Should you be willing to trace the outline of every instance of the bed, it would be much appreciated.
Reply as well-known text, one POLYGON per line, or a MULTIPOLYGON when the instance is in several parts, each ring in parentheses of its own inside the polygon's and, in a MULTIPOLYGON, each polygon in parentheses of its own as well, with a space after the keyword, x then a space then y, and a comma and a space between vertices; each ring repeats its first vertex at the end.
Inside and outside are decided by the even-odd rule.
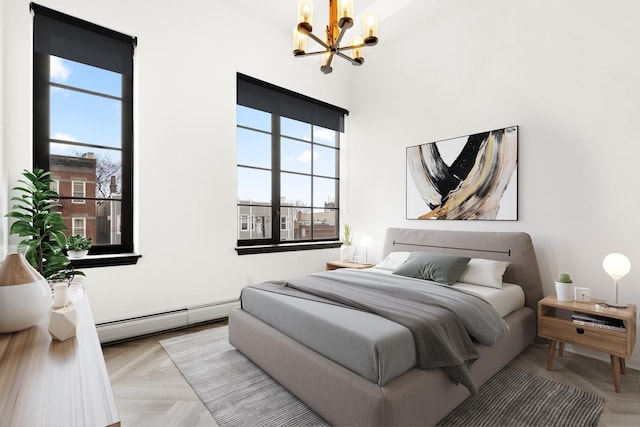
MULTIPOLYGON (((286 296, 270 294, 268 304, 262 299, 254 300, 251 314, 243 302, 243 309, 233 309, 229 315, 229 339, 230 343, 333 425, 434 425, 471 394, 467 387, 455 384, 443 369, 421 369, 416 367, 410 344, 399 338, 396 329, 387 319, 376 319, 372 313, 362 313, 343 319, 343 307, 333 307, 327 312, 316 313, 313 300, 295 304, 301 318, 308 318, 307 323, 292 321, 287 323, 299 325, 302 331, 287 330, 286 321, 278 320, 281 310, 277 308, 286 296), (314 349, 313 343, 304 341, 306 336, 330 340, 341 334, 348 336, 364 324, 371 325, 382 340, 373 344, 373 356, 366 356, 355 338, 349 346, 334 346, 342 349, 338 355, 324 355, 314 349), (368 357, 375 359, 376 369, 358 364, 368 357), (387 347, 391 355, 381 361, 382 347, 387 347), (350 357, 355 365, 343 362, 350 357)), ((523 305, 503 317, 510 331, 491 346, 474 344, 480 357, 468 370, 476 385, 482 385, 505 366, 535 339, 537 302, 543 295, 535 252, 529 234, 516 232, 469 232, 391 228, 387 230, 383 253, 386 258, 390 253, 419 251, 509 262, 502 281, 519 285, 524 295, 523 305)))

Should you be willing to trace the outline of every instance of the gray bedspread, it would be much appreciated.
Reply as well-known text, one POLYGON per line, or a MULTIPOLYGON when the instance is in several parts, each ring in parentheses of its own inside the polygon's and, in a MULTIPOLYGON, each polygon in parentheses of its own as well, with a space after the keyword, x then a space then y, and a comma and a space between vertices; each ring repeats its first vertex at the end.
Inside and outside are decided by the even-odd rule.
POLYGON ((480 297, 432 282, 389 275, 382 275, 359 270, 340 269, 328 272, 317 273, 286 281, 275 281, 250 286, 258 289, 345 306, 379 315, 407 327, 413 334, 416 345, 419 368, 442 368, 457 383, 462 383, 473 393, 478 391, 469 373, 470 364, 479 357, 474 345, 472 338, 484 345, 491 346, 502 336, 508 333, 508 327, 502 318, 489 303, 480 297))

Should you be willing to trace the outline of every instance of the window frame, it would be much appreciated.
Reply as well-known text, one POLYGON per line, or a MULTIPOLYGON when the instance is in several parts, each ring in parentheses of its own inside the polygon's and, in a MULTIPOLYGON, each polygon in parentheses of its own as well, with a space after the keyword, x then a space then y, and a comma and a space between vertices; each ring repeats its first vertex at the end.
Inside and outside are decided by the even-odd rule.
POLYGON ((71 179, 71 198, 72 196, 71 203, 74 204, 86 204, 86 181, 80 180, 75 180, 71 179), (81 184, 82 190, 80 195, 76 195, 76 184, 81 184))
MULTIPOLYGON (((239 124, 236 119, 236 128, 271 134, 271 162, 268 170, 272 177, 271 202, 263 207, 271 209, 271 237, 260 239, 241 239, 238 232, 236 251, 239 255, 261 253, 291 251, 337 247, 341 246, 340 237, 340 135, 344 130, 344 117, 350 112, 341 108, 242 74, 237 72, 238 97, 235 104, 271 114, 271 128, 268 133, 263 129, 239 124), (312 217, 320 209, 327 209, 326 205, 323 207, 314 205, 313 189, 315 185, 314 178, 327 178, 335 180, 335 199, 331 208, 335 213, 335 236, 330 238, 314 238, 313 221, 311 221, 312 232, 308 239, 300 240, 283 240, 281 235, 288 231, 281 228, 281 214, 291 206, 281 205, 280 177, 282 173, 296 173, 290 171, 282 170, 280 162, 282 138, 300 140, 290 135, 281 135, 281 117, 296 120, 311 125, 311 140, 306 142, 311 144, 311 153, 316 145, 335 149, 335 177, 330 177, 314 173, 313 167, 309 173, 301 174, 310 177, 312 188, 310 206, 306 206, 312 217), (315 140, 314 126, 335 131, 335 144, 331 146, 315 140)), ((237 199, 236 210, 241 206, 263 206, 244 203, 237 199)), ((236 163, 236 172, 240 167, 251 168, 236 163)), ((287 223, 288 229, 293 226, 287 223)))
MULTIPOLYGON (((134 253, 134 233, 133 178, 134 152, 133 148, 134 118, 133 56, 137 42, 136 38, 109 29, 56 11, 31 2, 30 7, 34 15, 33 82, 33 167, 50 171, 50 144, 53 138, 50 134, 50 89, 55 83, 50 80, 50 56, 56 56, 76 62, 78 59, 59 54, 55 49, 61 49, 82 56, 94 49, 86 49, 95 40, 104 51, 105 47, 120 49, 114 57, 130 49, 131 57, 121 56, 126 60, 117 65, 126 71, 114 71, 120 75, 122 80, 122 110, 120 126, 121 140, 121 195, 120 208, 121 212, 120 243, 105 245, 95 245, 91 247, 88 257, 81 260, 72 260, 72 266, 81 268, 135 264, 141 256, 134 253), (92 36, 82 39, 83 46, 75 47, 70 43, 47 46, 38 40, 55 35, 56 31, 65 32, 73 36, 84 34, 92 36)), ((104 55, 99 55, 100 49, 97 55, 89 54, 96 62, 82 61, 88 65, 104 69, 110 69, 99 62, 104 61, 104 55)), ((70 197, 60 196, 60 199, 70 199, 74 204, 73 183, 70 197)), ((85 181, 85 196, 82 202, 98 200, 103 198, 87 198, 85 181)))
POLYGON ((82 217, 72 216, 72 224, 71 233, 72 235, 76 235, 80 234, 82 237, 86 237, 86 230, 87 232, 86 224, 86 217, 82 217), (82 226, 77 228, 76 224, 76 220, 77 222, 78 220, 82 222, 82 226), (78 233, 78 229, 82 229, 82 233, 78 233))

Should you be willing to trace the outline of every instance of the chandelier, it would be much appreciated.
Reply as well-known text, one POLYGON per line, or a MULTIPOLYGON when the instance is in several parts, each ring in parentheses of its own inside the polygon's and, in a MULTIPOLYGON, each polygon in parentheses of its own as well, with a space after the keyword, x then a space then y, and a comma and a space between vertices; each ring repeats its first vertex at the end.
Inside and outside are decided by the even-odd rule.
POLYGON ((293 53, 295 57, 315 55, 323 55, 321 66, 321 71, 326 74, 332 73, 332 61, 335 56, 341 57, 356 66, 361 66, 364 62, 363 51, 365 46, 375 46, 378 42, 378 28, 376 15, 366 14, 363 21, 363 29, 364 37, 358 36, 351 39, 350 44, 346 45, 341 44, 345 31, 353 26, 353 0, 329 0, 329 23, 326 28, 326 42, 312 33, 312 22, 313 8, 312 0, 300 0, 298 6, 298 25, 294 28, 293 41, 293 53), (307 38, 311 38, 324 49, 310 52, 306 51, 307 38), (350 50, 349 54, 343 53, 350 50))

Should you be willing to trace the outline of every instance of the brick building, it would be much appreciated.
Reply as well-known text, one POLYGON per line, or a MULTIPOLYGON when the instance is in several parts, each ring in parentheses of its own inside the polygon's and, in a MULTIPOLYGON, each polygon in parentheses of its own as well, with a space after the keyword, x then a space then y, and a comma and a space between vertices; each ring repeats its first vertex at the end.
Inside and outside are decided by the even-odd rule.
POLYGON ((96 195, 96 160, 93 153, 85 153, 80 157, 51 155, 49 167, 54 183, 52 187, 60 196, 59 202, 62 206, 61 210, 64 223, 69 229, 69 235, 79 234, 96 241, 96 203, 94 199, 96 195))

